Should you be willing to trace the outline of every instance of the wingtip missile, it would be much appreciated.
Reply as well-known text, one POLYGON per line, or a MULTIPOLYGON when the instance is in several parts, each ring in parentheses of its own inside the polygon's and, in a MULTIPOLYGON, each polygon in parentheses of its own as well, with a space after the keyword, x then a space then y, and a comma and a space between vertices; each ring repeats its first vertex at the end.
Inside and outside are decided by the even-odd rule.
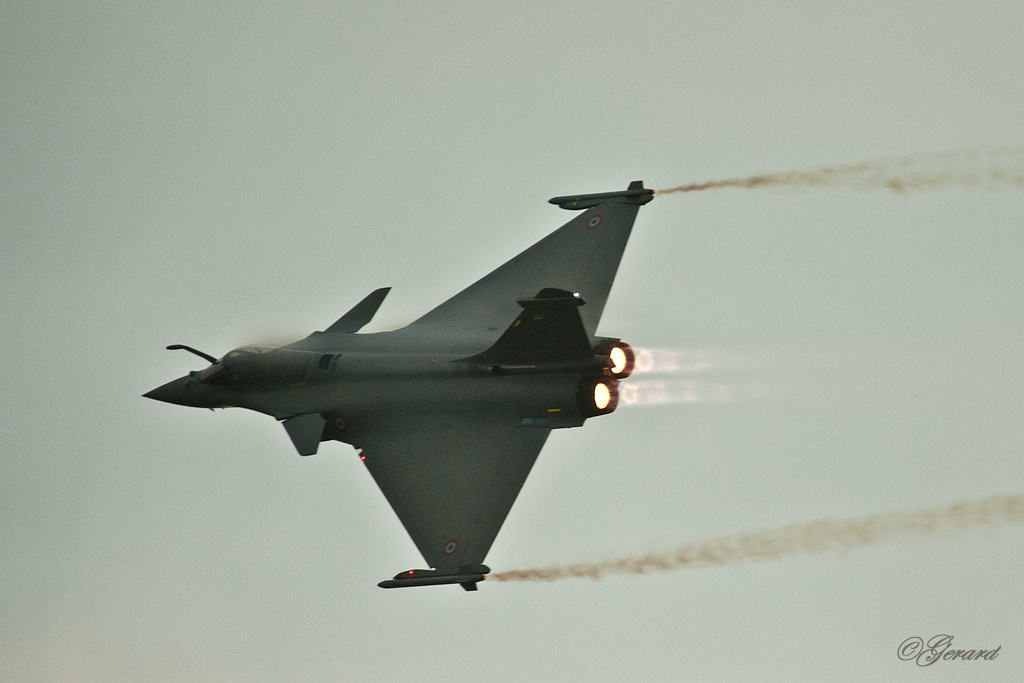
POLYGON ((654 189, 644 188, 643 181, 638 180, 630 183, 627 189, 623 191, 564 196, 560 196, 549 199, 549 203, 554 204, 564 209, 571 210, 581 210, 593 207, 605 202, 614 200, 624 203, 642 205, 652 201, 654 194, 654 189))
POLYGON ((484 565, 476 565, 471 567, 461 568, 459 572, 454 574, 440 573, 436 570, 410 570, 397 574, 393 579, 380 582, 378 586, 385 589, 438 585, 459 584, 467 591, 477 591, 476 583, 485 579, 489 569, 484 565))

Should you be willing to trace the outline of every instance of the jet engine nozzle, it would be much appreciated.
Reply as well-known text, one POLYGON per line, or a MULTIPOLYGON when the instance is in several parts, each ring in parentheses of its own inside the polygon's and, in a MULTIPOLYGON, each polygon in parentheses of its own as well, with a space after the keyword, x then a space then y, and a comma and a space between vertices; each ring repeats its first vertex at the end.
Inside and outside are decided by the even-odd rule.
POLYGON ((586 417, 591 417, 608 414, 615 410, 619 401, 618 380, 606 377, 585 378, 581 383, 577 393, 577 401, 582 414, 586 417))
POLYGON ((630 345, 619 340, 609 339, 598 344, 595 348, 595 354, 603 359, 607 373, 616 379, 624 379, 630 376, 635 366, 635 353, 630 345))

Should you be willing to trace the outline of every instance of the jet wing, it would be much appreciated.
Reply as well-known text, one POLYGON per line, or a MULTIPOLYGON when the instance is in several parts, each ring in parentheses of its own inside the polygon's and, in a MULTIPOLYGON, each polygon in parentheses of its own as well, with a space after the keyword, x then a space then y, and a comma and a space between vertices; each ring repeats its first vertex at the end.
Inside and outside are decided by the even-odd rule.
POLYGON ((636 180, 627 191, 557 198, 550 200, 569 210, 586 209, 579 215, 543 239, 412 323, 406 331, 439 330, 442 334, 459 335, 490 332, 496 338, 519 313, 518 300, 532 298, 541 288, 555 288, 579 294, 587 303, 580 311, 586 333, 593 338, 613 283, 618 266, 640 206, 652 200, 653 192, 636 180))
POLYGON ((346 441, 361 449, 365 464, 428 564, 443 573, 456 572, 459 568, 482 563, 548 436, 550 429, 520 427, 513 418, 483 415, 459 416, 434 414, 385 418, 346 441))

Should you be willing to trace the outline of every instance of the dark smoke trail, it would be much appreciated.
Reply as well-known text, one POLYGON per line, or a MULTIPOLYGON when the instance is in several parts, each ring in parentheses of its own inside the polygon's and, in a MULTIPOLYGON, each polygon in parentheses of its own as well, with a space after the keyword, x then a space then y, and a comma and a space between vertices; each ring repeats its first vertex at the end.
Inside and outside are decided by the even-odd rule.
POLYGON ((963 151, 932 155, 915 155, 891 159, 879 159, 857 163, 804 170, 797 170, 691 183, 654 191, 658 194, 667 194, 729 188, 753 189, 762 188, 780 188, 793 190, 830 187, 867 190, 887 190, 898 193, 951 187, 993 189, 1008 188, 1024 188, 1024 146, 986 151, 963 151))
POLYGON ((716 537, 685 544, 675 550, 594 562, 500 572, 488 575, 487 581, 553 581, 570 578, 588 578, 596 580, 608 575, 633 575, 714 566, 738 565, 750 562, 764 562, 800 554, 812 554, 961 531, 1002 524, 1024 524, 1024 495, 997 495, 978 501, 961 502, 946 506, 877 514, 872 516, 839 520, 820 519, 803 524, 716 537))

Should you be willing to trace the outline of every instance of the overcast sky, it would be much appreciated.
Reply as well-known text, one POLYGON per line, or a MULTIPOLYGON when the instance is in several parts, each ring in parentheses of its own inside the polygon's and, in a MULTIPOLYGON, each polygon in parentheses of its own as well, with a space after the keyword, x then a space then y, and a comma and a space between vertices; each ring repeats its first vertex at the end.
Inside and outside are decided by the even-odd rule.
MULTIPOLYGON (((1018 2, 690 2, 570 3, 478 3, 2 3, 0 24, 0 681, 711 681, 1018 680, 1024 660, 1023 528, 1010 527, 746 566, 543 584, 484 582, 474 595, 453 587, 382 592, 375 583, 424 562, 350 446, 334 442, 301 459, 273 419, 239 410, 210 412, 151 402, 139 395, 202 364, 164 345, 184 342, 217 356, 244 342, 290 341, 326 326, 377 286, 394 288, 369 331, 392 329, 411 320, 572 218, 545 201, 556 194, 617 190, 640 178, 650 187, 884 156, 1024 144, 1024 4, 1018 2), (1003 649, 994 661, 941 662, 922 672, 895 655, 903 639, 951 633, 958 648, 1003 649)), ((551 436, 487 560, 495 571, 640 553, 722 533, 1024 492, 1024 191, 926 192, 725 190, 660 197, 641 209, 599 332, 682 359, 700 352, 711 367, 631 382, 664 381, 672 402, 633 406, 551 436)))

